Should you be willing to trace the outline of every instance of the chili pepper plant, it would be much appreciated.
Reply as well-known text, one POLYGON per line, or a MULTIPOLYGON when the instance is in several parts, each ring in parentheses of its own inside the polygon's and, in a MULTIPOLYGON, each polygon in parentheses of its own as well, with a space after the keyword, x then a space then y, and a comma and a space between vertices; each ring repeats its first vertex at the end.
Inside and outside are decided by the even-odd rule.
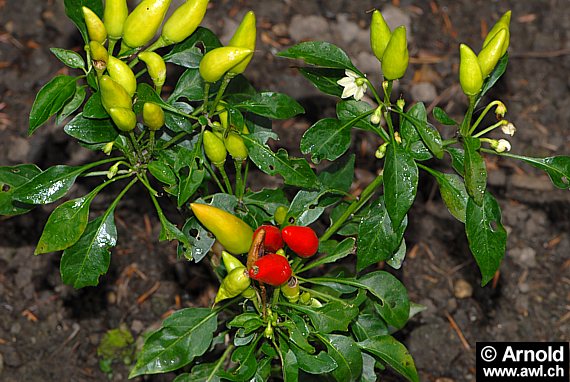
POLYGON ((120 202, 136 183, 147 192, 161 224, 159 240, 178 240, 178 254, 191 267, 200 261, 210 265, 221 286, 211 306, 180 309, 164 320, 160 328, 146 334, 129 377, 181 370, 175 381, 265 381, 272 378, 294 381, 316 375, 338 381, 374 381, 387 366, 411 381, 419 381, 413 358, 393 335, 423 308, 410 301, 405 287, 391 272, 372 267, 381 262, 397 270, 405 260, 407 216, 416 196, 420 170, 434 178, 449 212, 464 225, 469 246, 480 270, 482 286, 491 281, 505 253, 506 236, 498 203, 487 188, 484 156, 495 155, 520 160, 547 172, 556 187, 569 189, 570 157, 532 158, 510 153, 510 142, 486 137, 489 132, 500 127, 505 134, 514 134, 516 128, 505 119, 506 107, 501 101, 485 97, 508 67, 509 11, 491 29, 478 54, 464 44, 460 48, 459 82, 469 102, 463 120, 454 120, 437 106, 430 119, 422 102, 409 105, 392 93, 394 82, 403 77, 409 62, 405 27, 390 29, 378 10, 371 15, 371 48, 385 77, 381 83, 372 83, 341 48, 327 42, 304 42, 281 51, 277 56, 305 64, 298 71, 322 92, 338 98, 336 117, 319 120, 300 139, 300 151, 310 159, 291 157, 284 148, 274 152, 267 143, 279 137, 271 129, 272 120, 288 119, 304 112, 300 104, 285 94, 256 90, 242 74, 255 53, 256 21, 252 11, 246 14, 227 47, 209 30, 199 26, 207 9, 208 0, 186 1, 164 21, 170 0, 144 0, 130 13, 124 0, 65 0, 65 11, 78 28, 86 44, 83 53, 54 47, 51 52, 78 75, 57 75, 40 90, 30 112, 29 135, 54 117, 68 135, 87 149, 99 152, 99 160, 79 166, 59 165, 42 169, 32 163, 0 168, 0 214, 12 216, 63 199, 79 177, 96 177, 100 182, 87 195, 61 203, 48 219, 34 254, 63 251, 60 264, 62 281, 76 288, 96 286, 108 270, 112 251, 118 240, 114 214, 120 202), (350 193, 356 156, 349 152, 353 128, 375 133, 383 142, 369 162, 377 169, 376 177, 357 195, 350 193), (90 216, 90 203, 111 183, 123 187, 101 216, 90 216), (285 188, 255 189, 249 175, 253 167, 268 175, 282 178, 285 188), (161 207, 173 202, 186 219, 182 228, 172 223, 161 207), (173 65, 183 70, 168 92, 163 87, 173 65), (455 127, 456 134, 442 138, 437 124, 455 127), (483 122, 486 113, 495 112, 498 122, 486 127, 483 122), (444 172, 434 169, 444 167, 449 156, 452 168, 444 172), (327 228, 315 232, 317 220, 327 228), (323 160, 329 165, 314 167, 323 160))

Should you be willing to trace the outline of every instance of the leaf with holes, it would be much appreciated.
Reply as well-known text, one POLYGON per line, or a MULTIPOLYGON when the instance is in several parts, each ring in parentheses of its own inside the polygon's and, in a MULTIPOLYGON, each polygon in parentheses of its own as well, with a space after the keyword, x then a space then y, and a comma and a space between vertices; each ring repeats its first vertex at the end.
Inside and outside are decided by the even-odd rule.
POLYGON ((200 261, 208 254, 216 239, 204 228, 198 222, 194 216, 186 221, 182 229, 183 234, 186 236, 189 244, 189 248, 185 248, 183 243, 179 243, 177 252, 179 257, 185 256, 189 259, 193 259, 196 263, 200 261), (185 251, 189 249, 189 253, 185 251))
POLYGON ((500 206, 492 195, 487 191, 481 204, 477 204, 472 198, 469 198, 466 211, 466 221, 465 228, 470 248, 481 272, 482 276, 482 285, 487 284, 494 276, 500 265, 502 259, 505 253, 507 235, 506 231, 501 222, 501 213, 500 206))

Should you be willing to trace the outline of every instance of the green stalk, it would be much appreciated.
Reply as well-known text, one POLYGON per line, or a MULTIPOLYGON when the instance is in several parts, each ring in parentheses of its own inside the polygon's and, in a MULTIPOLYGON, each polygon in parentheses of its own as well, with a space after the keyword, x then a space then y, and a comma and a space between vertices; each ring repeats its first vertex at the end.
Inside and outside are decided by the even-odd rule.
MULTIPOLYGON (((490 126, 474 135, 472 136, 475 138, 477 138, 491 131, 500 126, 504 125, 506 122, 505 120, 501 120, 496 123, 490 126)), ((473 129, 471 129, 470 131, 470 135, 472 133, 473 129)))
POLYGON ((213 113, 216 109, 216 108, 224 93, 231 80, 235 77, 235 74, 228 73, 227 72, 222 81, 222 83, 219 89, 215 99, 210 109, 210 113, 213 113))
POLYGON ((382 101, 377 91, 371 82, 368 78, 364 77, 365 81, 370 89, 374 96, 378 105, 382 104, 382 101))
POLYGON ((470 126, 474 109, 476 100, 476 96, 470 96, 469 99, 469 106, 461 125, 460 130, 460 134, 463 136, 469 136, 470 132, 470 126))
POLYGON ((226 172, 223 164, 219 166, 216 166, 220 172, 224 181, 227 190, 229 194, 233 194, 234 193, 230 182, 226 172))
POLYGON ((327 229, 320 239, 321 242, 328 240, 344 223, 351 215, 359 210, 370 198, 378 187, 383 184, 383 176, 384 175, 380 174, 365 188, 358 199, 352 202, 349 206, 336 222, 327 229))
POLYGON ((223 192, 228 193, 228 192, 224 187, 215 173, 208 163, 204 162, 204 166, 210 175, 215 181, 219 189, 223 192))
POLYGON ((495 100, 487 105, 483 112, 480 115, 476 121, 472 126, 469 131, 469 134, 472 134, 483 119, 488 112, 489 112, 492 107, 498 105, 502 103, 501 101, 495 100))
POLYGON ((234 160, 234 162, 236 173, 236 188, 235 186, 236 192, 236 197, 240 200, 242 199, 243 195, 243 187, 242 185, 243 181, 242 176, 242 161, 238 160, 234 160))

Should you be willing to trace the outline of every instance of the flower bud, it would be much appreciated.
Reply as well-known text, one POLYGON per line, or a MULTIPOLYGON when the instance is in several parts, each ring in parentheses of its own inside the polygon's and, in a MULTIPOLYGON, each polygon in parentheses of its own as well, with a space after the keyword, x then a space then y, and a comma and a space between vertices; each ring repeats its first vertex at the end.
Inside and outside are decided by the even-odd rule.
POLYGON ((382 114, 382 107, 379 106, 379 107, 375 109, 375 110, 371 116, 370 121, 372 124, 377 125, 380 123, 382 114))
POLYGON ((114 144, 114 140, 113 142, 109 142, 106 144, 105 145, 102 150, 106 155, 110 155, 110 154, 112 151, 114 144))
POLYGON ((505 115, 507 111, 505 104, 499 101, 497 102, 499 102, 497 106, 496 105, 495 113, 497 118, 503 118, 505 115))
POLYGON ((389 143, 390 142, 386 142, 379 146, 375 153, 375 157, 378 159, 382 159, 385 155, 386 154, 387 146, 389 143))
POLYGON ((506 123, 501 126, 501 129, 504 134, 512 136, 515 134, 516 130, 516 128, 513 123, 505 121, 506 123))
POLYGON ((511 146, 510 142, 505 139, 499 139, 498 141, 496 140, 490 140, 490 145, 492 149, 499 153, 500 153, 511 150, 511 146))

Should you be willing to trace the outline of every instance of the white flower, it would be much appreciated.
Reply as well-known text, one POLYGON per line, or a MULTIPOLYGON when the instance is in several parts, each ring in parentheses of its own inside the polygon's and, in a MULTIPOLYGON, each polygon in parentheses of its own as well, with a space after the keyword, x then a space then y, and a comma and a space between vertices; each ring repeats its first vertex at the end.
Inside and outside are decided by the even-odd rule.
POLYGON ((338 84, 344 87, 343 92, 340 98, 349 98, 353 96, 355 100, 359 101, 364 95, 367 89, 367 84, 363 77, 352 71, 347 69, 345 72, 346 76, 336 82, 338 84))
POLYGON ((511 145, 509 141, 505 139, 500 139, 497 141, 493 141, 491 142, 491 146, 496 152, 501 153, 505 151, 510 151, 511 149, 511 145))
POLYGON ((516 131, 516 127, 510 122, 508 122, 508 123, 502 126, 501 127, 503 133, 507 135, 513 136, 514 135, 516 131))

